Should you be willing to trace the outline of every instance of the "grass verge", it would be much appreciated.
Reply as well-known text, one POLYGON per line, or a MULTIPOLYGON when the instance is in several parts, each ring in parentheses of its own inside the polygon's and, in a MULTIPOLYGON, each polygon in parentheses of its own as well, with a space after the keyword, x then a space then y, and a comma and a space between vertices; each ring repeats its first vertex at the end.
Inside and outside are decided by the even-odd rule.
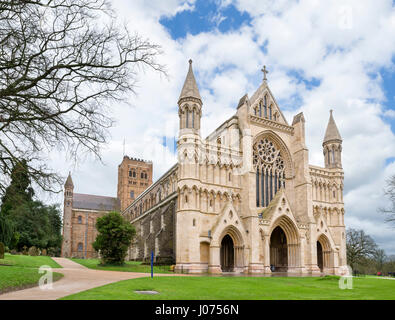
MULTIPOLYGON (((74 258, 70 260, 78 263, 91 269, 101 270, 114 271, 134 272, 145 273, 150 273, 151 269, 150 265, 143 265, 142 262, 136 261, 126 261, 124 265, 120 266, 114 265, 101 265, 99 259, 80 259, 74 258)), ((154 266, 153 269, 154 273, 174 273, 170 269, 170 265, 165 265, 163 266, 154 266)))
POLYGON ((38 268, 42 266, 43 265, 47 265, 53 268, 61 268, 61 266, 57 263, 50 257, 46 256, 37 256, 17 255, 13 255, 6 253, 5 255, 5 259, 0 259, 0 266, 3 265, 8 265, 12 266, 25 267, 38 268))
MULTIPOLYGON (((39 273, 39 267, 45 265, 55 268, 60 268, 62 267, 49 257, 43 256, 34 256, 14 255, 6 254, 4 259, 0 259, 0 294, 8 292, 27 288, 37 286, 40 278, 40 277, 44 275, 39 273)), ((63 277, 62 274, 54 272, 53 275, 53 281, 57 281, 63 277)))
POLYGON ((339 278, 334 276, 321 278, 315 277, 176 277, 164 277, 142 278, 126 280, 92 289, 62 298, 66 300, 164 300, 172 299, 179 300, 247 300, 355 300, 374 300, 379 299, 390 300, 395 299, 395 281, 384 281, 376 279, 362 278, 353 278, 353 289, 340 289, 338 284, 339 278), (135 293, 136 290, 154 290, 160 293, 156 295, 143 295, 135 293))

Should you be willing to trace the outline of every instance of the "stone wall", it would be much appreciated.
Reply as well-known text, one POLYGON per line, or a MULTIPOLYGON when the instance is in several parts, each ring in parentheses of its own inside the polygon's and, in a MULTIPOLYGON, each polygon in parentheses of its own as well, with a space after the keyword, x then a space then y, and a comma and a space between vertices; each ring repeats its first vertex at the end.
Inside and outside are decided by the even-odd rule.
POLYGON ((163 205, 141 217, 132 223, 136 229, 136 236, 132 245, 129 249, 129 260, 150 261, 151 249, 154 253, 154 261, 157 263, 167 263, 172 264, 175 260, 175 242, 174 238, 175 222, 175 215, 177 198, 175 197, 169 201, 164 201, 163 205))
POLYGON ((76 258, 93 258, 97 257, 97 252, 93 248, 92 244, 95 240, 97 235, 96 224, 97 219, 108 212, 90 211, 73 209, 73 213, 71 221, 72 225, 71 257, 76 258), (82 244, 82 247, 79 247, 79 244, 82 244))
POLYGON ((120 201, 121 205, 121 213, 145 190, 152 184, 153 174, 153 165, 151 161, 147 161, 139 159, 131 158, 124 156, 122 162, 118 167, 118 177, 117 196, 120 201))

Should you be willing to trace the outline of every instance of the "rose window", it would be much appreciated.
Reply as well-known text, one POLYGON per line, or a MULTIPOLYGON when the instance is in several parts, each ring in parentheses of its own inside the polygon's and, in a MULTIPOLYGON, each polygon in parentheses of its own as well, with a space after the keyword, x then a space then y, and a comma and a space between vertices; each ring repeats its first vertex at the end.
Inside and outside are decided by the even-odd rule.
POLYGON ((256 171, 256 198, 257 206, 262 207, 266 207, 280 188, 285 187, 285 166, 284 161, 281 155, 281 152, 273 142, 267 138, 263 138, 256 142, 253 147, 253 164, 256 171))

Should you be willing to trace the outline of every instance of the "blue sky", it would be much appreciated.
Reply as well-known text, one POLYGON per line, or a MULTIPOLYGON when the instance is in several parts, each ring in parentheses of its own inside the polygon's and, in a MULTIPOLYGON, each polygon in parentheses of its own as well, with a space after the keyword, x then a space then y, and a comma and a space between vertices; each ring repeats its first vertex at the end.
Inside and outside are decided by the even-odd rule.
MULTIPOLYGON (((383 89, 385 94, 386 101, 384 104, 386 109, 391 110, 395 110, 395 69, 393 68, 389 69, 383 68, 380 71, 380 77, 381 75, 383 81, 382 84, 383 89)), ((391 124, 391 128, 394 133, 395 131, 395 118, 388 118, 384 117, 384 120, 387 121, 391 124)), ((393 64, 395 64, 395 56, 392 60, 393 64)))
POLYGON ((185 38, 188 33, 194 35, 204 32, 210 32, 216 30, 222 33, 239 29, 242 24, 249 24, 251 18, 247 12, 240 12, 231 4, 225 7, 221 7, 218 1, 204 1, 200 0, 195 2, 193 10, 182 11, 171 17, 162 17, 159 21, 169 32, 172 38, 175 39, 185 38))

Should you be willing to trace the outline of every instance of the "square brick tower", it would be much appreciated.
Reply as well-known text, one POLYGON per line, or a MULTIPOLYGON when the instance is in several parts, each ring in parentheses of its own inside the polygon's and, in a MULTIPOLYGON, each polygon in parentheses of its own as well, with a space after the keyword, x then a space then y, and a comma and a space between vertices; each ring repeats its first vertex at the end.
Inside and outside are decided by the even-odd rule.
POLYGON ((118 181, 117 196, 120 201, 121 205, 121 212, 125 210, 142 192, 152 184, 153 176, 153 166, 152 161, 146 161, 141 159, 131 158, 124 156, 122 161, 118 168, 118 181))

